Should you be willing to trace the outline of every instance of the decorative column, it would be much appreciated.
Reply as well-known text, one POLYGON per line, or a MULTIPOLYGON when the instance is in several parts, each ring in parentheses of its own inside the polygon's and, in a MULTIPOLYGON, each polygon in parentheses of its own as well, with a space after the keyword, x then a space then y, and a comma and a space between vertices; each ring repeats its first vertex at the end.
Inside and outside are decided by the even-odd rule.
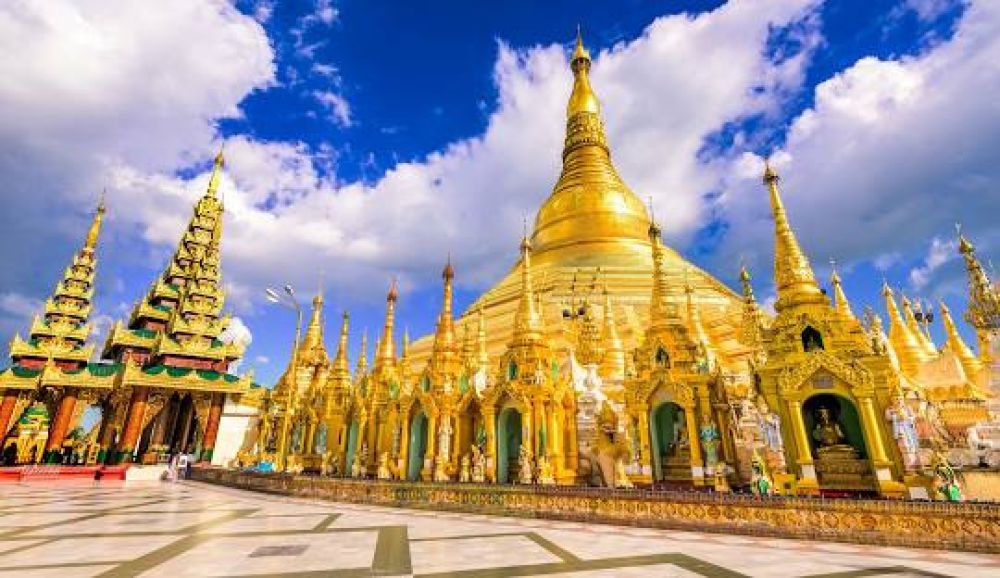
POLYGON ((643 476, 649 476, 649 480, 651 481, 653 462, 651 438, 652 434, 649 421, 650 414, 648 406, 639 406, 639 415, 640 457, 643 476))
POLYGON ((11 419, 17 402, 18 396, 17 391, 12 389, 6 389, 4 393, 0 406, 0 442, 4 439, 10 426, 11 419))
POLYGON ((212 459, 220 422, 222 416, 225 400, 225 393, 214 393, 213 396, 208 418, 200 461, 206 463, 210 463, 212 459))
POLYGON ((787 405, 792 424, 793 433, 797 448, 797 461, 799 465, 801 478, 798 485, 808 490, 818 489, 818 481, 814 465, 808 436, 802 412, 802 403, 798 400, 788 400, 787 405))
POLYGON ((49 429, 49 433, 46 445, 46 452, 44 460, 47 463, 58 463, 60 458, 62 445, 69 428, 70 423, 72 419, 77 398, 77 393, 75 389, 71 388, 66 388, 60 400, 56 414, 49 429))
POLYGON ((486 433, 486 446, 485 450, 486 454, 487 464, 485 475, 488 482, 492 483, 496 483, 496 456, 497 452, 496 441, 496 421, 495 412, 493 406, 489 406, 489 408, 484 408, 484 425, 486 433))
POLYGON ((399 454, 397 457, 397 474, 399 479, 403 480, 407 480, 408 470, 409 446, 411 431, 411 419, 408 411, 402 418, 402 429, 399 454))
POLYGON ((568 441, 569 447, 564 449, 567 461, 567 467, 577 475, 579 472, 579 451, 578 428, 578 423, 576 419, 576 407, 575 402, 568 411, 564 412, 564 416, 569 416, 566 420, 566 426, 568 429, 568 441))
POLYGON ((438 421, 438 416, 437 412, 433 412, 428 416, 427 433, 427 443, 424 457, 424 461, 421 467, 422 477, 425 480, 431 480, 433 477, 433 465, 436 452, 437 429, 438 421))
POLYGON ((690 459, 693 483, 698 486, 703 485, 704 481, 704 463, 702 455, 695 408, 693 404, 689 408, 684 408, 689 439, 690 459))
POLYGON ((131 462, 141 432, 141 428, 148 400, 148 389, 144 387, 137 387, 134 391, 128 409, 123 435, 119 445, 116 462, 131 462))
POLYGON ((188 398, 190 403, 184 404, 182 399, 181 435, 179 441, 178 450, 182 453, 187 453, 189 440, 195 411, 193 398, 188 398))

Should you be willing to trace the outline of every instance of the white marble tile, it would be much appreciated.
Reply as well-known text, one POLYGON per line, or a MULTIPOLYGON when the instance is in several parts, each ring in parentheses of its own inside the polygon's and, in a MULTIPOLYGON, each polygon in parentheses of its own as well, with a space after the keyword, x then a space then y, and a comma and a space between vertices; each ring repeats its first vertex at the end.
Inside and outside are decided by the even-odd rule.
POLYGON ((96 538, 69 538, 57 540, 10 554, 0 554, 0 569, 8 569, 19 566, 29 566, 59 564, 63 563, 118 562, 130 560, 160 548, 178 539, 178 536, 109 536, 96 538))
POLYGON ((496 536, 458 539, 418 541, 410 543, 411 558, 414 574, 492 568, 561 562, 561 559, 557 557, 526 537, 520 536, 496 536))

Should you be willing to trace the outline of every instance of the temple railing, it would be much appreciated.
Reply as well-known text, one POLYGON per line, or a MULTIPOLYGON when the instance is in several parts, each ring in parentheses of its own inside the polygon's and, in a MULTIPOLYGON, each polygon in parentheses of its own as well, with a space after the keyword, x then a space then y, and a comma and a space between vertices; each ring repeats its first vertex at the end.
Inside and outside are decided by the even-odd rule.
POLYGON ((567 486, 492 485, 373 481, 284 474, 266 474, 211 468, 195 468, 193 479, 255 491, 375 505, 553 519, 647 527, 898 546, 1000 553, 1000 504, 928 502, 892 500, 774 497, 673 490, 621 490, 567 486))

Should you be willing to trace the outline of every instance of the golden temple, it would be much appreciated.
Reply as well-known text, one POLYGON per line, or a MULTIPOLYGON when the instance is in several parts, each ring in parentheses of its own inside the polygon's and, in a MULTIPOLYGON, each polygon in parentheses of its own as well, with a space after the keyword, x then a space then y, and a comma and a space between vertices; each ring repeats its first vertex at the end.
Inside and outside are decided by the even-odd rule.
POLYGON ((349 323, 345 312, 333 361, 323 345, 322 299, 317 296, 308 330, 275 388, 265 401, 257 443, 239 454, 239 465, 269 464, 279 470, 367 478, 453 482, 633 486, 710 486, 721 492, 735 486, 787 493, 856 493, 889 496, 956 495, 941 488, 955 482, 945 454, 966 447, 969 429, 993 419, 987 407, 991 374, 990 343, 996 341, 998 297, 966 238, 960 240, 972 287, 969 318, 980 336, 978 356, 964 343, 945 304, 940 305, 948 341, 939 349, 926 332, 931 316, 885 288, 889 333, 875 314, 855 315, 836 271, 831 278, 832 298, 821 287, 784 208, 777 174, 769 164, 762 173, 775 224, 775 315, 764 312, 755 300, 748 270, 741 270, 742 291, 735 292, 663 244, 659 226, 616 172, 602 122, 600 103, 590 83, 591 58, 579 35, 570 62, 575 81, 568 101, 562 172, 520 244, 520 257, 508 274, 456 319, 452 307, 455 271, 450 262, 444 267, 442 303, 435 332, 397 349, 395 283, 388 290, 384 325, 369 367, 366 338, 353 376, 347 358, 349 323))

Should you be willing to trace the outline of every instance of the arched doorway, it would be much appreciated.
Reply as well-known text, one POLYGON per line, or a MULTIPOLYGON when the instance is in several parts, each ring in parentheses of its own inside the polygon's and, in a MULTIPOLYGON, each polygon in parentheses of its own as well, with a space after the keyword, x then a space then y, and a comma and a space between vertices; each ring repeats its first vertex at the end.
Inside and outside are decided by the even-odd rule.
POLYGON ((347 443, 345 457, 345 463, 343 471, 345 475, 349 475, 351 471, 352 466, 357 449, 359 433, 359 424, 356 420, 352 420, 348 432, 347 443))
POLYGON ((479 403, 475 399, 471 399, 467 404, 460 412, 458 419, 458 435, 456 452, 459 457, 471 453, 471 447, 474 445, 480 446, 481 451, 485 449, 482 446, 485 440, 485 432, 479 403))
POLYGON ((408 444, 407 469, 407 480, 412 481, 416 481, 420 479, 420 473, 423 467, 425 454, 427 447, 427 417, 423 411, 417 411, 411 419, 408 444))
POLYGON ((509 483, 514 481, 511 472, 517 472, 517 462, 520 452, 522 437, 522 418, 520 412, 512 407, 507 407, 501 411, 497 419, 497 483, 509 483))
POLYGON ((667 401, 656 405, 650 413, 650 433, 652 444, 654 481, 662 481, 675 476, 670 475, 678 471, 690 471, 689 448, 684 410, 676 403, 667 401))
POLYGON ((839 445, 848 446, 856 451, 859 458, 867 458, 867 453, 862 425, 854 404, 849 400, 834 394, 817 394, 807 399, 803 405, 803 416, 811 447, 812 457, 820 457, 821 450, 839 445))

